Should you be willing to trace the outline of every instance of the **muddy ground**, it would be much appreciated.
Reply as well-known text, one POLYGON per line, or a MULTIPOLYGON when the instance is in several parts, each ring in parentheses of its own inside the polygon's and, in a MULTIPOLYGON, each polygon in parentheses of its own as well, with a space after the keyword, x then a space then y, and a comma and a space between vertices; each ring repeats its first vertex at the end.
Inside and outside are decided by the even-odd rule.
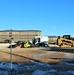
MULTIPOLYGON (((74 48, 61 48, 54 46, 49 46, 51 47, 47 47, 31 48, 12 48, 12 58, 12 63, 19 66, 19 63, 24 63, 20 65, 21 66, 16 68, 19 69, 19 70, 15 72, 15 69, 14 71, 14 75, 16 72, 16 75, 39 75, 38 72, 40 72, 40 75, 72 75, 74 74, 74 48), (68 71, 69 73, 69 74, 67 73, 68 71), (63 71, 63 74, 62 73, 63 71)), ((0 61, 2 65, 2 66, 6 64, 3 63, 10 63, 10 51, 11 49, 9 48, 4 47, 0 46, 0 61)), ((1 70, 3 70, 3 67, 2 68, 0 67, 1 70)), ((8 74, 3 74, 6 75, 8 74)))
MULTIPOLYGON (((63 62, 66 58, 66 60, 70 58, 71 59, 73 59, 74 57, 74 49, 72 48, 66 48, 52 47, 42 48, 44 47, 40 47, 38 48, 12 48, 12 59, 13 62, 32 62, 36 61, 46 63, 58 63, 63 62)), ((11 49, 9 48, 5 48, 1 47, 3 48, 0 47, 0 62, 10 62, 10 51, 11 49)))

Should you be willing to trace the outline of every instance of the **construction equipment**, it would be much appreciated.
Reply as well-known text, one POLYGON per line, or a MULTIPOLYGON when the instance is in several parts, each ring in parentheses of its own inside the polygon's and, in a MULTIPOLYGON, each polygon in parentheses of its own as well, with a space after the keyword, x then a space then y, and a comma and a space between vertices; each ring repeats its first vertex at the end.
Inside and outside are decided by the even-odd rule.
POLYGON ((73 47, 74 45, 74 43, 71 37, 69 36, 71 35, 63 35, 63 37, 61 37, 59 36, 57 40, 57 46, 58 44, 61 48, 63 45, 63 47, 67 46, 65 47, 73 47))
POLYGON ((28 48, 32 47, 32 45, 29 41, 25 41, 23 46, 24 48, 28 48))
POLYGON ((48 46, 48 36, 35 36, 32 41, 33 46, 35 46, 39 47, 40 46, 44 46, 42 47, 48 46))
MULTIPOLYGON (((26 41, 22 42, 24 41, 19 41, 14 44, 12 44, 12 49, 13 48, 28 48, 32 47, 32 44, 28 41, 26 41)), ((8 47, 9 49, 11 46, 10 44, 8 47)))
MULTIPOLYGON (((48 46, 48 36, 36 36, 30 41, 23 41, 25 42, 21 41, 23 42, 19 41, 12 45, 12 49, 13 48, 26 48, 35 47, 44 46, 42 47, 48 46)), ((10 44, 8 47, 9 49, 11 46, 10 44)))

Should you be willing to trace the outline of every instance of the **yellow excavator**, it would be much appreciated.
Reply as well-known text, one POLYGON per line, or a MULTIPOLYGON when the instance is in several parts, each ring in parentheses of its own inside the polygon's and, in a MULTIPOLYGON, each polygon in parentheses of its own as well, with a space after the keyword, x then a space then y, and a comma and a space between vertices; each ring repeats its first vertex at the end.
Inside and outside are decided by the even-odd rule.
POLYGON ((61 37, 59 36, 57 40, 57 45, 61 47, 74 47, 74 40, 73 42, 74 39, 69 36, 71 35, 63 35, 63 37, 61 37))

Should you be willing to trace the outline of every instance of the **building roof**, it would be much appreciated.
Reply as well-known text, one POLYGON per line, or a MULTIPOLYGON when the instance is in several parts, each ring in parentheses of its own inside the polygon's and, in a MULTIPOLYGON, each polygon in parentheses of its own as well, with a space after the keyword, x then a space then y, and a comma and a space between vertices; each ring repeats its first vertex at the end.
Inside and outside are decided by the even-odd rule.
POLYGON ((11 30, 0 30, 0 32, 11 32, 9 31, 16 32, 41 32, 41 30, 15 30, 9 29, 11 30))
POLYGON ((59 36, 48 36, 48 38, 57 38, 59 36))

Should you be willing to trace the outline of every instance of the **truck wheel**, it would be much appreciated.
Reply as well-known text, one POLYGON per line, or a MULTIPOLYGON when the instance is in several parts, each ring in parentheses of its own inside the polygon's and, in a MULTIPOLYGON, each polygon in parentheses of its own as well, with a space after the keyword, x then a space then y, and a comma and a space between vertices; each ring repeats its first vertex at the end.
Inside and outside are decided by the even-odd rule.
POLYGON ((36 44, 36 47, 39 47, 39 44, 36 44))

